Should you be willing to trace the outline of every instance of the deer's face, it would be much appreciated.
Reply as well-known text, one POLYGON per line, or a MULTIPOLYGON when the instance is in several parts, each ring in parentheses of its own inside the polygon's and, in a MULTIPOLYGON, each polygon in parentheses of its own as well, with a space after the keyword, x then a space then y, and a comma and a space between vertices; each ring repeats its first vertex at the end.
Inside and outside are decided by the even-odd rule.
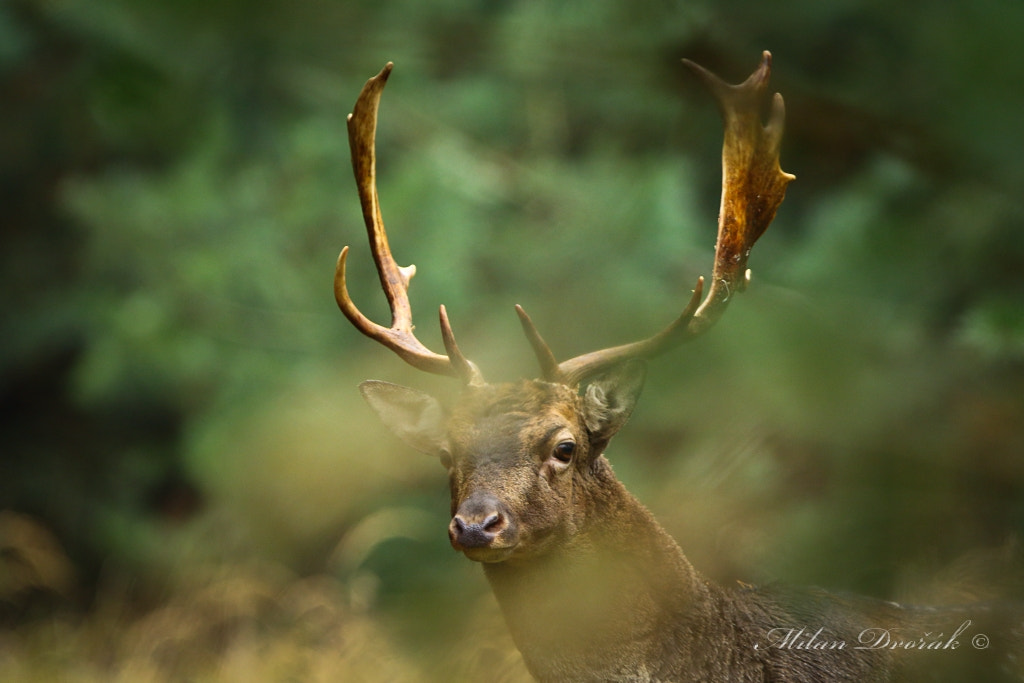
POLYGON ((493 562, 542 551, 547 545, 571 534, 573 524, 572 491, 574 480, 588 461, 590 438, 582 417, 582 399, 565 386, 533 381, 514 384, 473 388, 464 393, 448 421, 447 446, 440 451, 441 463, 447 468, 450 482, 452 519, 448 531, 452 546, 474 560, 493 562))
POLYGON ((495 562, 534 556, 569 540, 584 521, 586 508, 579 503, 583 497, 573 495, 575 487, 586 486, 594 458, 598 458, 611 437, 627 420, 643 383, 643 366, 631 365, 590 384, 584 395, 565 385, 532 380, 517 383, 468 387, 454 406, 446 410, 430 395, 378 381, 362 384, 363 394, 392 430, 416 448, 436 455, 449 473, 452 518, 447 531, 453 547, 474 561, 495 562))

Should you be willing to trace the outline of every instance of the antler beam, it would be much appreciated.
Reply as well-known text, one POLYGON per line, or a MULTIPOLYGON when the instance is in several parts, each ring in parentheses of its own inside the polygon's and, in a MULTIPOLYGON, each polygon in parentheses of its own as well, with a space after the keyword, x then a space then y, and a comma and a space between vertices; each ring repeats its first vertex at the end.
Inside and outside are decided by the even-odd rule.
POLYGON ((433 353, 415 337, 408 287, 417 270, 413 264, 402 268, 392 256, 381 213, 376 181, 375 136, 380 96, 394 65, 390 61, 378 75, 368 80, 347 120, 354 174, 372 254, 392 315, 391 327, 385 327, 370 320, 353 303, 346 287, 346 262, 349 246, 344 247, 338 258, 334 281, 335 298, 341 311, 359 331, 390 349, 412 366, 429 373, 459 377, 466 384, 481 384, 485 381, 476 366, 459 352, 444 306, 440 307, 440 321, 444 345, 448 355, 433 353))
POLYGON ((703 277, 699 278, 690 301, 681 315, 667 328, 649 339, 589 353, 558 363, 526 313, 518 306, 517 311, 527 337, 533 347, 545 379, 573 386, 611 366, 633 358, 651 358, 707 331, 721 316, 734 294, 745 290, 749 279, 747 260, 754 244, 768 227, 784 197, 787 184, 796 177, 781 170, 779 157, 785 114, 781 94, 774 94, 767 124, 762 125, 760 112, 767 90, 771 69, 771 54, 764 50, 760 67, 741 84, 730 85, 702 67, 688 60, 682 60, 697 76, 717 101, 724 123, 722 196, 712 280, 707 297, 701 304, 703 277))

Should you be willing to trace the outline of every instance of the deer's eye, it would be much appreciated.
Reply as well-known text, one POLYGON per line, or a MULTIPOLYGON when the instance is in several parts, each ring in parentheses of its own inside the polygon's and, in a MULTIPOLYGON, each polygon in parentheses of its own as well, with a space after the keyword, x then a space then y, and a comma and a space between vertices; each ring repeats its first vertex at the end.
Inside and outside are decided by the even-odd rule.
POLYGON ((563 463, 569 463, 576 449, 576 445, 575 442, 566 440, 561 442, 556 445, 553 454, 556 459, 563 463))

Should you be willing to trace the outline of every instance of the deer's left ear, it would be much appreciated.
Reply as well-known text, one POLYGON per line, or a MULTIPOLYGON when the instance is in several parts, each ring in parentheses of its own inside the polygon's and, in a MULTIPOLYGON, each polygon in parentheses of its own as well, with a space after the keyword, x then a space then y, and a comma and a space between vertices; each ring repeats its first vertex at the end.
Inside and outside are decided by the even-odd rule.
POLYGON ((585 423, 590 434, 594 456, 600 454, 614 435, 623 427, 628 420, 642 391, 646 375, 646 364, 640 361, 631 361, 598 376, 590 382, 586 388, 583 400, 583 414, 585 423))

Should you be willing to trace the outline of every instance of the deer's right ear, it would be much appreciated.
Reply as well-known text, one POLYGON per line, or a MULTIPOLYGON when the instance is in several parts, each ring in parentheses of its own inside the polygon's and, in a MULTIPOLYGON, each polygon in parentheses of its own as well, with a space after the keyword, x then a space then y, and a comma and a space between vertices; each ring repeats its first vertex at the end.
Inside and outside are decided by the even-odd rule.
POLYGON ((362 395, 389 429, 414 449, 437 456, 447 448, 444 410, 440 403, 430 395, 420 391, 382 381, 368 380, 359 385, 362 395))
POLYGON ((601 454, 610 440, 628 420, 643 388, 646 375, 646 365, 641 361, 633 360, 605 372, 594 379, 587 387, 584 394, 584 420, 593 440, 594 454, 601 454))

